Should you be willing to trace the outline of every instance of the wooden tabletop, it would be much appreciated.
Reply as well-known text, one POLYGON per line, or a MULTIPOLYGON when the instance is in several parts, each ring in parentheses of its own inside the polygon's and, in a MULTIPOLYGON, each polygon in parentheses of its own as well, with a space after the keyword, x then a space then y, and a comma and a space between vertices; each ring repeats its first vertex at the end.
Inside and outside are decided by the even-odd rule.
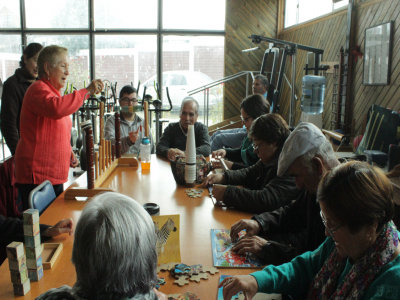
MULTIPOLYGON (((215 207, 205 188, 201 198, 189 198, 185 192, 186 187, 176 185, 168 161, 158 158, 153 154, 151 162, 151 169, 147 172, 139 167, 118 166, 102 185, 102 187, 110 187, 133 198, 141 204, 152 202, 159 204, 161 215, 180 214, 180 239, 181 261, 187 265, 201 264, 212 267, 212 257, 210 229, 228 229, 233 223, 244 218, 250 218, 251 214, 225 208, 215 207)), ((44 277, 38 282, 31 282, 31 291, 24 296, 14 296, 7 260, 0 268, 0 300, 17 298, 33 299, 47 290, 65 285, 72 286, 76 280, 75 269, 71 262, 71 256, 73 241, 73 237, 64 234, 47 242, 63 243, 63 249, 52 269, 44 270, 44 277)), ((187 291, 196 292, 199 299, 216 299, 219 276, 223 274, 233 275, 242 274, 248 274, 256 269, 221 268, 219 273, 209 276, 209 280, 203 280, 199 283, 193 282, 183 287, 173 284, 174 279, 168 271, 158 273, 159 277, 165 277, 167 284, 161 287, 160 291, 166 294, 183 293, 187 291)), ((43 214, 40 219, 40 223, 53 225, 61 219, 72 218, 76 224, 86 203, 85 201, 65 200, 62 193, 43 214)), ((70 186, 86 185, 86 173, 70 186)), ((195 188, 202 188, 200 185, 195 188)))

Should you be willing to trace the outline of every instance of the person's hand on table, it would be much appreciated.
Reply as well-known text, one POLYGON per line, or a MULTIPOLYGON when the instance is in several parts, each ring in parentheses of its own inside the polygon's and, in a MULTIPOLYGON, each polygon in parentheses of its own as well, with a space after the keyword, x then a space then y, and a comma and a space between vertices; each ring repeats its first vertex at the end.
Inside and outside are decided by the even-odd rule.
POLYGON ((261 230, 261 226, 258 221, 247 219, 243 219, 231 225, 231 230, 230 235, 232 242, 236 242, 239 236, 239 234, 242 230, 246 230, 246 233, 244 237, 250 237, 258 234, 261 230))
POLYGON ((223 287, 223 300, 231 300, 233 296, 242 291, 244 296, 245 296, 245 300, 250 300, 254 297, 258 290, 258 284, 256 280, 253 276, 249 275, 240 275, 226 278, 219 284, 218 288, 223 287))
POLYGON ((129 132, 129 138, 130 140, 133 144, 138 140, 139 136, 139 129, 136 131, 129 132))
POLYGON ((52 227, 49 227, 43 234, 44 236, 49 237, 55 237, 64 233, 69 233, 69 235, 72 235, 73 234, 73 230, 74 224, 72 219, 61 219, 57 224, 52 227))
POLYGON ((153 289, 154 293, 156 294, 159 300, 168 300, 166 295, 163 293, 154 288, 153 289))
POLYGON ((226 190, 227 186, 223 185, 215 184, 213 186, 212 194, 217 201, 223 201, 224 194, 226 190))
POLYGON ((254 236, 250 237, 245 237, 240 239, 236 244, 232 246, 232 251, 239 253, 237 254, 242 254, 248 252, 252 253, 258 256, 262 256, 262 248, 268 241, 258 236, 254 236))
POLYGON ((78 166, 78 161, 73 151, 71 149, 70 163, 70 167, 74 168, 78 166))
POLYGON ((103 90, 104 86, 104 84, 101 79, 96 79, 94 80, 93 80, 87 88, 86 88, 91 95, 97 94, 101 92, 103 90))
POLYGON ((222 158, 226 156, 226 151, 223 149, 218 149, 220 150, 212 151, 211 156, 212 154, 212 158, 222 158))
POLYGON ((185 156, 185 152, 182 151, 178 149, 174 148, 170 148, 168 152, 167 157, 168 159, 174 161, 176 160, 176 156, 181 155, 185 156))
POLYGON ((210 185, 216 184, 225 183, 225 179, 223 175, 221 174, 211 174, 205 178, 203 182, 203 186, 206 187, 210 185))

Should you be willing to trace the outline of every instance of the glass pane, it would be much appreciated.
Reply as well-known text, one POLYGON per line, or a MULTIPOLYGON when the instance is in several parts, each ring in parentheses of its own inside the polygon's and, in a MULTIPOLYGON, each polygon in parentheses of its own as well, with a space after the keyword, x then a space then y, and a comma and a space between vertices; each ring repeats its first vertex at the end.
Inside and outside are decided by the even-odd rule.
POLYGON ((292 26, 297 24, 297 8, 298 0, 286 0, 285 17, 285 28, 288 27, 292 26))
POLYGON ((163 29, 181 29, 204 30, 225 30, 225 0, 205 0, 199 1, 177 0, 163 0, 163 29))
POLYGON ((158 9, 157 0, 148 0, 144 1, 140 0, 95 0, 94 6, 95 28, 108 29, 124 28, 133 29, 157 29, 157 13, 158 9))
MULTIPOLYGON (((69 71, 69 75, 67 79, 70 86, 71 82, 77 89, 81 89, 90 82, 89 63, 89 37, 86 35, 28 35, 28 43, 35 42, 40 43, 44 46, 57 45, 68 48, 69 58, 69 62, 70 66, 69 71)), ((61 90, 63 93, 64 89, 61 90)))
POLYGON ((301 23, 317 17, 328 13, 332 11, 332 0, 320 0, 318 1, 318 5, 316 5, 315 0, 299 0, 299 23, 301 23))
POLYGON ((89 28, 88 0, 25 0, 26 22, 27 28, 89 28))
MULTIPOLYGON (((224 72, 224 37, 200 36, 202 37, 184 36, 164 36, 163 41, 163 78, 162 95, 164 107, 169 107, 166 92, 167 86, 173 107, 173 111, 168 113, 164 113, 163 117, 175 122, 179 118, 178 114, 182 100, 187 96, 189 91, 210 83, 216 80, 223 78, 224 72)), ((209 96, 209 125, 217 122, 222 121, 222 103, 223 99, 222 90, 222 84, 210 89, 209 96)), ((204 122, 205 104, 204 91, 191 95, 199 102, 200 108, 200 115, 198 121, 204 122)), ((154 86, 155 77, 144 83, 148 88, 148 93, 152 95, 154 100, 155 94, 154 86)))
POLYGON ((18 1, 0 0, 0 28, 20 28, 20 2, 18 1))
POLYGON ((333 4, 333 9, 337 9, 344 6, 348 5, 349 1, 347 0, 343 0, 339 2, 333 4))
POLYGON ((2 42, 0 48, 0 71, 1 69, 0 77, 3 82, 9 77, 15 73, 15 69, 19 68, 19 62, 21 59, 22 52, 21 43, 21 35, 0 35, 0 39, 2 42))
MULTIPOLYGON (((117 82, 117 95, 123 86, 132 84, 137 87, 139 79, 142 83, 155 76, 157 71, 157 37, 153 35, 98 35, 95 38, 95 60, 96 78, 107 79, 113 83, 117 82)), ((140 99, 143 91, 141 87, 139 93, 140 99)))

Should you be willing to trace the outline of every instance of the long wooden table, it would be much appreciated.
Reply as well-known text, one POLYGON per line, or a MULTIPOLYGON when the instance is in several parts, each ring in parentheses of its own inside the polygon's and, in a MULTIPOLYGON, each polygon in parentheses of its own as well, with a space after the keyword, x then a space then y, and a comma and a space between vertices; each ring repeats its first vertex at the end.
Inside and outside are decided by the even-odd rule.
MULTIPOLYGON (((233 223, 243 218, 250 218, 251 214, 225 208, 215 207, 205 188, 201 198, 189 198, 185 192, 186 187, 176 185, 168 162, 153 155, 151 162, 151 169, 148 171, 126 166, 117 167, 109 177, 102 185, 102 187, 110 187, 133 198, 141 204, 152 202, 159 204, 161 215, 180 214, 180 239, 181 261, 187 264, 202 264, 206 266, 212 266, 212 258, 210 230, 230 228, 233 223)), ((44 270, 44 277, 38 282, 31 282, 31 290, 23 299, 34 299, 42 293, 50 289, 65 285, 72 286, 76 280, 75 270, 70 260, 72 251, 73 237, 64 234, 47 242, 63 243, 63 249, 52 269, 44 270)), ((160 291, 166 294, 184 293, 187 291, 196 292, 201 300, 216 299, 218 281, 221 274, 233 275, 250 273, 256 269, 245 269, 221 268, 219 273, 209 276, 209 280, 203 280, 199 283, 193 282, 183 287, 173 284, 174 280, 168 271, 159 273, 159 277, 165 277, 167 284, 161 287, 160 291)), ((43 214, 40 219, 41 223, 53 225, 61 219, 72 218, 76 225, 86 203, 85 201, 65 200, 62 193, 43 214)), ((0 299, 7 299, 22 298, 21 296, 14 296, 7 260, 0 268, 0 299)), ((86 186, 86 173, 70 186, 86 186)), ((202 188, 200 185, 195 188, 202 188)))

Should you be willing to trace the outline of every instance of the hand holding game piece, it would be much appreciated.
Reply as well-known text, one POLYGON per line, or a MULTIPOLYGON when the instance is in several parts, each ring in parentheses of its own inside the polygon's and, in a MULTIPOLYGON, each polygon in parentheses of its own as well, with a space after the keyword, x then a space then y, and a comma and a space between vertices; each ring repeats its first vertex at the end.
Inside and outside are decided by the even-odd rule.
POLYGON ((214 184, 213 187, 213 193, 212 191, 214 198, 218 201, 223 201, 223 197, 226 190, 227 186, 216 184, 214 184))
POLYGON ((249 275, 242 275, 226 278, 219 284, 218 288, 223 287, 223 294, 224 300, 231 300, 233 296, 237 294, 242 291, 246 299, 252 299, 258 291, 258 284, 256 280, 253 276, 249 275))
POLYGON ((129 137, 130 141, 134 144, 137 140, 139 137, 139 129, 136 131, 129 132, 129 137))
POLYGON ((167 157, 168 159, 174 161, 176 160, 176 156, 181 155, 185 156, 185 152, 182 151, 178 149, 174 148, 170 148, 168 152, 167 157))
POLYGON ((232 246, 232 251, 236 252, 239 254, 243 254, 247 252, 253 253, 254 254, 258 256, 261 256, 262 252, 262 248, 267 242, 266 240, 258 236, 253 236, 251 237, 245 237, 239 240, 236 244, 232 246))
POLYGON ((206 187, 209 185, 225 183, 225 177, 221 174, 211 174, 205 178, 203 182, 203 186, 206 187))
POLYGON ((242 230, 246 230, 246 234, 245 237, 250 237, 258 234, 261 230, 261 226, 257 221, 248 219, 243 219, 233 224, 231 227, 230 237, 233 242, 236 242, 239 236, 239 234, 242 230))
POLYGON ((52 227, 47 228, 43 235, 49 237, 55 237, 64 233, 69 233, 69 235, 72 235, 73 233, 73 228, 74 224, 72 220, 73 219, 62 219, 64 220, 60 220, 57 224, 52 227))
POLYGON ((212 151, 211 156, 212 154, 212 158, 218 158, 218 157, 222 158, 226 156, 226 151, 223 149, 218 149, 220 150, 212 151))

